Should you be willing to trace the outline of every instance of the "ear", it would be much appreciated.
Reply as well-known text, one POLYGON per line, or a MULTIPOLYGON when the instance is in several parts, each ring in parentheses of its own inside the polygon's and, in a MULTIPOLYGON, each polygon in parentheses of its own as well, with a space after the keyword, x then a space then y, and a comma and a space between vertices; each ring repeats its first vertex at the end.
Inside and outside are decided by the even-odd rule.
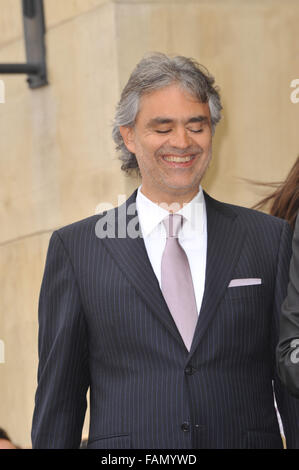
POLYGON ((119 128, 120 133, 127 148, 131 153, 135 154, 135 139, 134 141, 135 134, 134 129, 133 127, 121 126, 119 128))

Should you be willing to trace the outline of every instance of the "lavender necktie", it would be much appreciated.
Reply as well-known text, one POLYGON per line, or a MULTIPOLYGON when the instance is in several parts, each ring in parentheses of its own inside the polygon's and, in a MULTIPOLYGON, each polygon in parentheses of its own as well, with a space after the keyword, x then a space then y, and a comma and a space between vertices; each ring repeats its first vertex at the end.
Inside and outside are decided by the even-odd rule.
POLYGON ((183 222, 183 216, 176 214, 172 214, 163 221, 167 236, 166 245, 163 253, 161 265, 161 289, 167 304, 187 349, 190 350, 191 345, 198 317, 194 288, 188 259, 185 252, 179 243, 178 238, 178 234, 183 222))

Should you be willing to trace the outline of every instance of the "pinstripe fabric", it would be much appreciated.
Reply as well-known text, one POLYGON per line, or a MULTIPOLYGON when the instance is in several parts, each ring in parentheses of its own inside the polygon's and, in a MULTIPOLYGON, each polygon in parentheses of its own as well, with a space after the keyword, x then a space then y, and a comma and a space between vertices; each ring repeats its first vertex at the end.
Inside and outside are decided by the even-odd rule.
MULTIPOLYGON (((223 448, 281 448, 282 444, 273 401, 272 381, 274 380, 277 402, 284 426, 288 447, 299 447, 299 401, 288 395, 276 376, 274 364, 280 306, 286 292, 291 246, 291 233, 285 222, 258 212, 217 202, 205 194, 208 220, 208 247, 205 291, 201 310, 190 353, 185 347, 162 295, 155 275, 149 262, 142 238, 96 238, 95 226, 100 216, 94 216, 63 228, 53 233, 49 246, 39 302, 39 356, 38 384, 32 430, 33 448, 75 448, 79 446, 86 403, 85 394, 90 385, 90 425, 89 448, 149 448, 162 449, 223 448), (262 278, 262 285, 228 287, 231 279, 262 278)), ((136 191, 126 203, 135 202, 136 191)), ((122 222, 123 215, 114 222, 122 222)), ((132 220, 133 214, 125 222, 132 220)))

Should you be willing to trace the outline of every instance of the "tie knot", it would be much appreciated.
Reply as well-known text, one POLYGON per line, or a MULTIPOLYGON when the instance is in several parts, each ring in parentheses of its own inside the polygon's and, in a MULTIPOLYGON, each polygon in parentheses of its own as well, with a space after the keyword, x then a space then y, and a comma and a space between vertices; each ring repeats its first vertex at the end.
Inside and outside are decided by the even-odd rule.
POLYGON ((183 216, 179 214, 170 214, 168 217, 163 220, 163 224, 164 224, 166 230, 167 238, 178 238, 178 236, 179 232, 182 227, 183 223, 183 216))

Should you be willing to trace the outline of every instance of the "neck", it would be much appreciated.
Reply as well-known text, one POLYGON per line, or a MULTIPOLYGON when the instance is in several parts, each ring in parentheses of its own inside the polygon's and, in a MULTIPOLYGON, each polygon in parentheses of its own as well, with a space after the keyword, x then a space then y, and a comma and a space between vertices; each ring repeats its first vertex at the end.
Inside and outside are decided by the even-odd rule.
POLYGON ((189 191, 184 194, 177 194, 179 193, 173 194, 171 193, 155 194, 150 191, 148 191, 141 185, 141 190, 142 194, 156 204, 172 213, 179 211, 184 205, 189 203, 196 195, 199 191, 199 186, 191 192, 189 191))

